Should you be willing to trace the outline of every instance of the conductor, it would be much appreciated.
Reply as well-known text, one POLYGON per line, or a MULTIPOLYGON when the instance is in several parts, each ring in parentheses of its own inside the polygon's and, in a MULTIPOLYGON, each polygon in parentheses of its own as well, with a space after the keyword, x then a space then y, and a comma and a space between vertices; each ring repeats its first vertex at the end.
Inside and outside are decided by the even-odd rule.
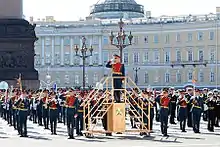
POLYGON ((112 77, 116 77, 114 78, 113 79, 113 86, 115 90, 114 91, 114 95, 115 101, 116 103, 120 103, 120 89, 122 89, 122 81, 124 80, 125 72, 124 64, 121 63, 120 59, 121 57, 116 54, 114 54, 113 57, 113 59, 107 63, 106 67, 112 69, 112 77), (120 78, 121 77, 123 78, 120 78))

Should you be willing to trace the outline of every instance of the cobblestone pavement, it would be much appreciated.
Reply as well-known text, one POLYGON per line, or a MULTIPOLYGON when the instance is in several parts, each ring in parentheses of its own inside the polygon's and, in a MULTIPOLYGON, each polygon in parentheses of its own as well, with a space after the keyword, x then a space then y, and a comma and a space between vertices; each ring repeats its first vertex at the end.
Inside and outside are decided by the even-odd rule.
POLYGON ((44 130, 44 128, 32 123, 33 122, 28 122, 28 138, 22 138, 17 135, 17 131, 12 128, 14 127, 9 127, 4 120, 0 119, 0 141, 1 145, 5 145, 8 147, 24 147, 28 146, 35 147, 59 147, 63 145, 66 147, 71 147, 75 146, 84 147, 90 146, 101 147, 144 147, 203 147, 220 147, 220 128, 215 128, 215 132, 208 132, 206 122, 201 122, 201 134, 194 134, 191 128, 187 128, 187 133, 182 133, 179 129, 179 125, 169 125, 168 132, 170 137, 166 138, 161 136, 159 128, 160 128, 159 123, 155 122, 154 125, 154 133, 152 133, 150 137, 143 137, 136 133, 132 134, 124 134, 120 135, 114 134, 110 138, 103 135, 97 134, 94 135, 94 138, 76 137, 76 140, 68 140, 67 131, 66 127, 62 124, 58 124, 57 134, 59 134, 55 136, 51 136, 50 130, 44 130))

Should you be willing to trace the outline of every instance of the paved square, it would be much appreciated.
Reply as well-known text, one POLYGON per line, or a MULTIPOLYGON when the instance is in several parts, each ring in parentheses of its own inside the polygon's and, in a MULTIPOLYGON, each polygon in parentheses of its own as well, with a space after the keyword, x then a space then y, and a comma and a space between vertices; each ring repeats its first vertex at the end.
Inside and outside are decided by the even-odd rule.
POLYGON ((17 135, 17 131, 14 130, 13 127, 9 127, 4 120, 0 119, 0 144, 9 147, 19 147, 23 146, 23 147, 27 146, 36 147, 58 147, 62 146, 69 147, 75 146, 84 147, 93 147, 91 146, 100 147, 118 147, 116 146, 125 147, 184 147, 220 147, 220 128, 215 128, 215 132, 212 133, 207 130, 206 122, 201 122, 201 134, 197 134, 193 133, 192 129, 187 127, 187 133, 182 133, 179 129, 179 124, 175 125, 169 125, 168 132, 170 136, 169 138, 162 137, 159 130, 160 124, 154 121, 154 133, 152 133, 150 137, 143 137, 137 134, 116 135, 109 137, 104 136, 96 133, 94 138, 77 137, 75 140, 68 140, 67 131, 66 127, 62 124, 58 124, 57 134, 59 134, 55 136, 51 136, 50 130, 45 130, 41 127, 36 124, 31 123, 33 122, 28 122, 28 132, 29 138, 22 138, 17 135))

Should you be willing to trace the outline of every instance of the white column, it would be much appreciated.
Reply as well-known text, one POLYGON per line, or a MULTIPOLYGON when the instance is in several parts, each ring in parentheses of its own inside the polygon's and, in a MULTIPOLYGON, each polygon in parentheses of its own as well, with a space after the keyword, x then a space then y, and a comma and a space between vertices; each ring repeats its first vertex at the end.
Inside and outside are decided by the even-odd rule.
POLYGON ((99 65, 102 65, 102 36, 100 36, 99 39, 99 51, 98 49, 99 57, 99 65))
POLYGON ((52 53, 51 58, 51 64, 54 65, 54 61, 55 57, 54 54, 55 56, 55 42, 54 44, 55 40, 54 36, 51 37, 52 41, 52 44, 51 47, 52 45, 51 49, 52 47, 51 55, 52 53))
POLYGON ((73 61, 74 61, 73 57, 74 53, 73 55, 74 52, 73 50, 74 42, 73 37, 71 35, 70 42, 70 65, 73 65, 73 61))
MULTIPOLYGON (((92 65, 93 59, 92 61, 93 57, 91 55, 89 59, 89 64, 92 65)), ((93 39, 92 36, 91 36, 89 44, 90 46, 88 47, 92 46, 93 39)))
POLYGON ((44 66, 45 64, 45 38, 43 37, 42 36, 41 43, 42 44, 41 51, 42 62, 41 65, 44 66))
POLYGON ((61 37, 61 65, 64 65, 64 39, 65 38, 61 37))

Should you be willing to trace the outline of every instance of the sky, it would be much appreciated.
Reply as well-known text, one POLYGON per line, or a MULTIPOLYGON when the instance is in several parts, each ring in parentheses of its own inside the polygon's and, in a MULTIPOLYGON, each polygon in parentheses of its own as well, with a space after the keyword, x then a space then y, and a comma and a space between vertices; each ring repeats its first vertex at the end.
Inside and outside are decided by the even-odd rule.
MULTIPOLYGON (((23 0, 23 12, 27 20, 31 16, 33 16, 36 21, 39 18, 45 18, 45 16, 54 16, 56 21, 70 21, 79 20, 80 18, 84 18, 89 15, 90 10, 90 6, 97 3, 99 1, 97 0, 23 0)), ((220 7, 220 0, 136 0, 137 3, 144 5, 146 11, 151 11, 151 15, 154 17, 165 15, 174 16, 178 15, 199 14, 207 14, 211 12, 214 13, 216 12, 216 7, 220 7)))

